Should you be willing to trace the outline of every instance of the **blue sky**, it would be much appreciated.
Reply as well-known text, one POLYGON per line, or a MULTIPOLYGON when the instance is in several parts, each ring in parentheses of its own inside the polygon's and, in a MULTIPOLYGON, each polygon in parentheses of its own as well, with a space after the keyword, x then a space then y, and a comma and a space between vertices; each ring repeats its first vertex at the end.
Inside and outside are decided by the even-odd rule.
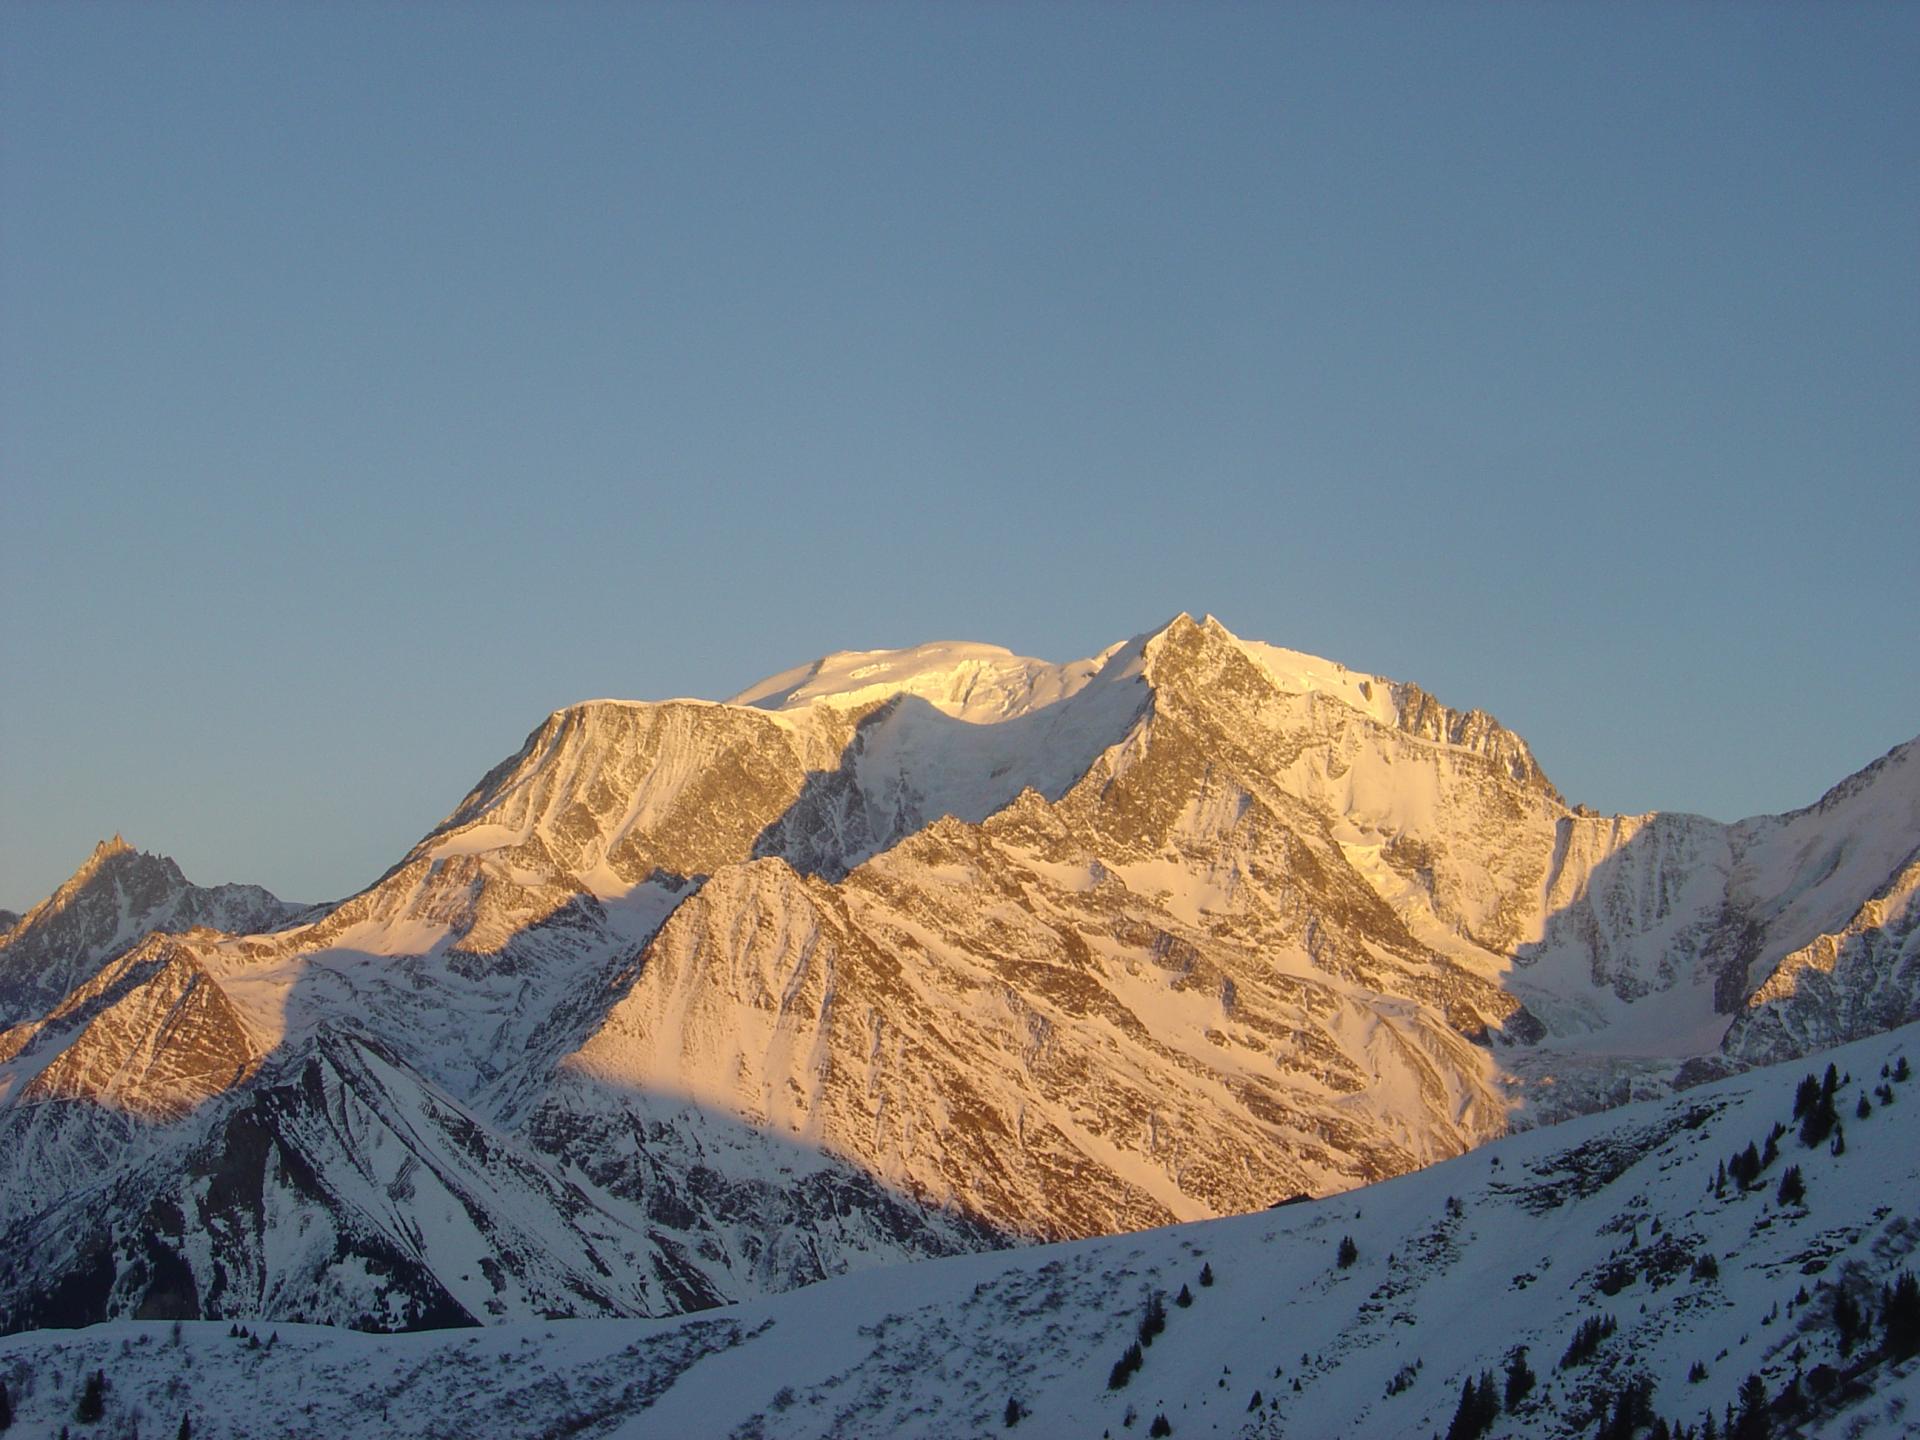
POLYGON ((372 880, 555 706, 591 696, 721 695, 820 652, 966 637, 1065 660, 1192 610, 1256 637, 1410 680, 1519 728, 1568 796, 1607 809, 1681 808, 1727 817, 1795 806, 1920 729, 1920 6, 80 6, 19 3, 0 38, 0 905, 31 904, 116 828, 206 882, 254 879, 296 899, 333 898, 372 880))

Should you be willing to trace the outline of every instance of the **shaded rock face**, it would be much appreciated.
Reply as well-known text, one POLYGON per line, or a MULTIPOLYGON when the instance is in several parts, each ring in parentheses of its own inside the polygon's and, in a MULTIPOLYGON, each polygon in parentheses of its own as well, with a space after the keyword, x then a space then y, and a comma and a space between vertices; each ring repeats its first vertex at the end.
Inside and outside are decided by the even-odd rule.
POLYGON ((595 702, 556 713, 376 884, 338 905, 301 915, 247 886, 195 891, 170 863, 111 846, 0 939, 0 984, 22 1007, 0 1040, 0 1322, 143 1313, 264 1314, 391 1328, 553 1314, 662 1314, 786 1288, 850 1269, 1037 1238, 1072 1238, 1260 1208, 1413 1170, 1514 1127, 1616 1103, 1915 1017, 1920 766, 1903 746, 1805 811, 1724 825, 1692 816, 1601 817, 1567 808, 1518 735, 1411 686, 1239 639, 1215 622, 1179 618, 1161 630, 1065 667, 959 644, 833 656, 749 689, 738 704, 595 702))

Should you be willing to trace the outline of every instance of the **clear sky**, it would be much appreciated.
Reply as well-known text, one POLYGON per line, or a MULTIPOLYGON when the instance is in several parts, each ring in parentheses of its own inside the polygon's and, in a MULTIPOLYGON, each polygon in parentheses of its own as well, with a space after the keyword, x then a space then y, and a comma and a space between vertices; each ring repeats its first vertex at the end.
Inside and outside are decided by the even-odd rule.
POLYGON ((1568 797, 1612 810, 1691 809, 1725 818, 1801 805, 1920 726, 1920 6, 1619 5, 44 5, 15 0, 0 18, 0 905, 35 902, 115 829, 206 883, 253 879, 297 900, 334 898, 375 878, 554 707, 586 697, 720 696, 821 652, 963 637, 1066 660, 1192 610, 1245 634, 1409 680, 1520 729, 1568 797))

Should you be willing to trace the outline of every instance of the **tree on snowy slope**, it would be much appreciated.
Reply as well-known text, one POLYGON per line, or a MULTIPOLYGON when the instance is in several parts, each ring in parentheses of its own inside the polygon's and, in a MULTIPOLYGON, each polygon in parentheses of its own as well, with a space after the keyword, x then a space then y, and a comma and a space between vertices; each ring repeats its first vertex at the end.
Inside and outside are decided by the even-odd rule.
POLYGON ((1883 1289, 1882 1304, 1883 1346, 1889 1358, 1899 1361, 1920 1352, 1920 1282, 1912 1271, 1906 1271, 1883 1289))
POLYGON ((1476 1440, 1490 1429, 1499 1416, 1500 1409, 1491 1371, 1482 1371, 1477 1380, 1470 1378, 1464 1382, 1460 1401, 1448 1430, 1446 1440, 1476 1440))

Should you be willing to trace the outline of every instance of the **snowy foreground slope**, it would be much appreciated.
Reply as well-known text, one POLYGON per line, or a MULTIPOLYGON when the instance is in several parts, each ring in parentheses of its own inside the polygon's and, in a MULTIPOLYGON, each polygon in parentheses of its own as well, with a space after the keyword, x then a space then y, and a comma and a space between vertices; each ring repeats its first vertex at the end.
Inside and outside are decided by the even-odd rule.
POLYGON ((732 702, 596 700, 553 713, 387 873, 344 902, 297 913, 260 891, 196 891, 169 862, 109 845, 0 943, 0 1332, 115 1318, 316 1320, 381 1330, 570 1316, 664 1316, 773 1293, 870 1266, 1250 1212, 1303 1192, 1321 1197, 1452 1157, 1507 1131, 1642 1098, 1920 1019, 1920 741, 1898 747, 1802 811, 1727 825, 1687 815, 1598 816, 1564 802, 1518 735, 1411 685, 1252 641, 1182 615, 1158 630, 1063 666, 963 643, 833 655, 752 686, 732 702))
POLYGON ((1490 1425, 1493 1436, 1593 1436, 1622 1393, 1645 1381, 1651 1415, 1692 1426, 1741 1402, 1743 1381, 1759 1376, 1778 1435, 1909 1436, 1920 1413, 1920 1361, 1882 1355, 1881 1288, 1920 1258, 1920 1084, 1881 1077, 1920 1058, 1920 1027, 1909 1027, 1797 1062, 1495 1142, 1471 1155, 1322 1201, 1122 1236, 872 1271, 674 1321, 574 1320, 382 1337, 286 1323, 237 1336, 218 1323, 123 1322, 0 1338, 0 1369, 18 1416, 11 1436, 50 1437, 71 1419, 88 1374, 105 1373, 105 1417, 76 1435, 174 1435, 183 1414, 200 1440, 261 1436, 939 1437, 1009 1433, 1049 1436, 1143 1436, 1164 1415, 1174 1436, 1413 1437, 1447 1433, 1465 1382, 1489 1370, 1499 1390, 1518 1346, 1537 1378, 1530 1394, 1490 1425), (1794 1112, 1799 1081, 1832 1062, 1839 1074, 1834 1135, 1804 1144, 1794 1112), (1165 1297, 1167 1322, 1123 1388, 1109 1381, 1155 1294, 1165 1297), (1779 1124, 1778 1153, 1751 1188, 1715 1184, 1721 1166, 1751 1143, 1763 1148, 1779 1124), (1587 1359, 1561 1365, 1576 1330, 1598 1316, 1618 1324, 1587 1359), (1835 1315, 1843 1293, 1867 1315, 1862 1338, 1843 1354, 1835 1315), (1804 1198, 1779 1199, 1789 1167, 1798 1167, 1804 1198), (1348 1268, 1336 1258, 1346 1236, 1358 1252, 1348 1268))

